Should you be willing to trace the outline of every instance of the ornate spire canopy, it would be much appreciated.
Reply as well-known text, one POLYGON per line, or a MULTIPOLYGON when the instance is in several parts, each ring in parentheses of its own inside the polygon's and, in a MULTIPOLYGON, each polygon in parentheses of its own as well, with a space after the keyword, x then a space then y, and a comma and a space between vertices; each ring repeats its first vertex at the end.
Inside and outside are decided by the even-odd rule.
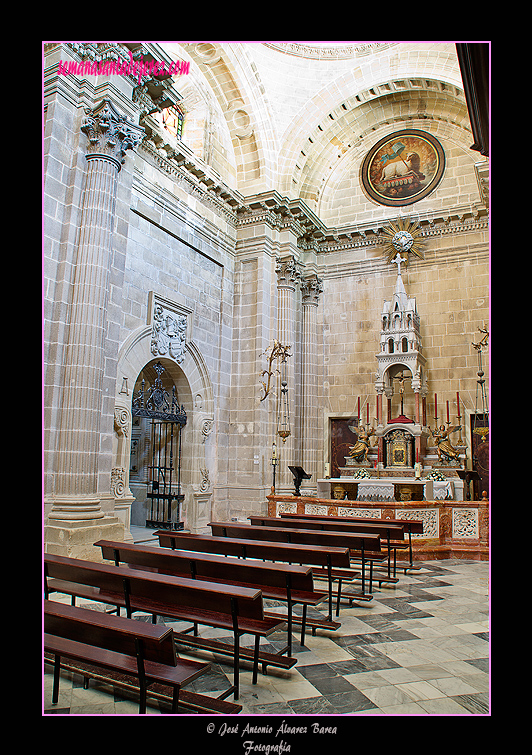
MULTIPOLYGON (((392 262, 398 253, 403 257, 402 261, 407 267, 409 260, 409 254, 413 254, 419 258, 423 258, 422 245, 420 238, 421 234, 421 230, 418 223, 414 222, 407 218, 401 218, 396 221, 390 223, 388 227, 383 230, 386 240, 385 252, 387 256, 387 261, 392 262)), ((398 267, 400 276, 400 264, 398 267)))

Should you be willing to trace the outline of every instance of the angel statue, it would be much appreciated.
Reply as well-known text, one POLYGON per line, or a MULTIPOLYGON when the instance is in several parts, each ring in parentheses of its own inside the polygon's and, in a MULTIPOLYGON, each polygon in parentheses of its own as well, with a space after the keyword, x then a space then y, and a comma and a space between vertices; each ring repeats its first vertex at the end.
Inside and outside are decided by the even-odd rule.
POLYGON ((349 454, 356 462, 362 462, 366 461, 367 454, 370 448, 370 437, 375 435, 375 428, 371 427, 366 428, 363 426, 357 429, 357 441, 354 445, 350 447, 349 454))
POLYGON ((446 430, 444 425, 442 425, 437 429, 431 433, 436 443, 438 453, 439 461, 442 462, 445 460, 456 460, 459 464, 459 453, 456 448, 453 447, 448 438, 454 432, 461 429, 461 425, 450 427, 446 430))

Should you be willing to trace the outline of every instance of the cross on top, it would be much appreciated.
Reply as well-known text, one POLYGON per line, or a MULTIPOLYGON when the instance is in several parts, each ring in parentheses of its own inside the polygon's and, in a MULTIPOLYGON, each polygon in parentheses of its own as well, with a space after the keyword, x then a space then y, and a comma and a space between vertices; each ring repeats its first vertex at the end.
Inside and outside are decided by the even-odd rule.
POLYGON ((392 264, 397 264, 398 268, 398 275, 401 275, 401 264, 402 262, 406 262, 406 259, 402 257, 401 256, 399 252, 397 252, 396 257, 392 260, 392 264))

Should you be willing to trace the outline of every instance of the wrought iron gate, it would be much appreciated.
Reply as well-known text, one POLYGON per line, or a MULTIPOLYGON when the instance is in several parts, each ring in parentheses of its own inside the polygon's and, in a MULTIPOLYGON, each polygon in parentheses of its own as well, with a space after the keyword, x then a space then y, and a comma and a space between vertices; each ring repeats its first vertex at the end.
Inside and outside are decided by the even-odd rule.
POLYGON ((132 412, 134 416, 151 418, 151 458, 148 467, 148 488, 147 497, 150 501, 150 513, 146 521, 146 527, 176 530, 182 530, 184 525, 180 520, 180 509, 184 496, 181 491, 181 440, 182 430, 188 419, 183 405, 179 407, 175 386, 169 391, 164 388, 162 378, 164 368, 160 362, 152 366, 157 376, 153 384, 146 388, 146 380, 142 380, 139 391, 133 395, 132 412))

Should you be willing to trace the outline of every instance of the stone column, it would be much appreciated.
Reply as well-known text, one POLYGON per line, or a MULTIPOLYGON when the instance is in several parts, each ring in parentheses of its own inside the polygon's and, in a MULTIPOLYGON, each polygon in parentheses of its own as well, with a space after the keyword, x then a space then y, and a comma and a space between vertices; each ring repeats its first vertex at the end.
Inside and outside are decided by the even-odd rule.
POLYGON ((110 272, 113 254, 112 240, 115 218, 115 206, 119 175, 126 151, 137 146, 144 131, 126 120, 109 101, 105 100, 93 111, 87 111, 81 129, 88 136, 87 165, 81 211, 81 219, 75 257, 69 308, 68 339, 65 354, 62 388, 62 409, 57 448, 54 504, 48 520, 51 528, 61 523, 68 528, 75 523, 86 525, 105 518, 100 506, 99 474, 100 431, 102 412, 102 385, 105 363, 105 345, 110 272))
MULTIPOLYGON (((293 488, 292 482, 293 478, 287 466, 299 464, 299 459, 295 459, 296 447, 295 431, 297 427, 297 419, 295 410, 296 378, 296 371, 295 367, 296 351, 295 298, 296 285, 301 276, 293 256, 279 261, 276 268, 278 280, 278 306, 277 339, 283 346, 291 346, 291 355, 287 361, 288 394, 291 426, 291 434, 284 442, 279 438, 277 444, 279 451, 280 461, 277 471, 277 487, 281 487, 286 489, 293 488)), ((280 384, 278 384, 276 391, 279 399, 280 384)))
POLYGON ((301 369, 302 373, 301 380, 302 385, 301 430, 302 466, 306 472, 312 475, 311 480, 303 481, 302 488, 316 489, 318 476, 317 454, 318 450, 318 421, 317 350, 317 309, 319 302, 319 295, 323 289, 321 280, 315 276, 302 280, 302 337, 301 341, 302 364, 301 369))

